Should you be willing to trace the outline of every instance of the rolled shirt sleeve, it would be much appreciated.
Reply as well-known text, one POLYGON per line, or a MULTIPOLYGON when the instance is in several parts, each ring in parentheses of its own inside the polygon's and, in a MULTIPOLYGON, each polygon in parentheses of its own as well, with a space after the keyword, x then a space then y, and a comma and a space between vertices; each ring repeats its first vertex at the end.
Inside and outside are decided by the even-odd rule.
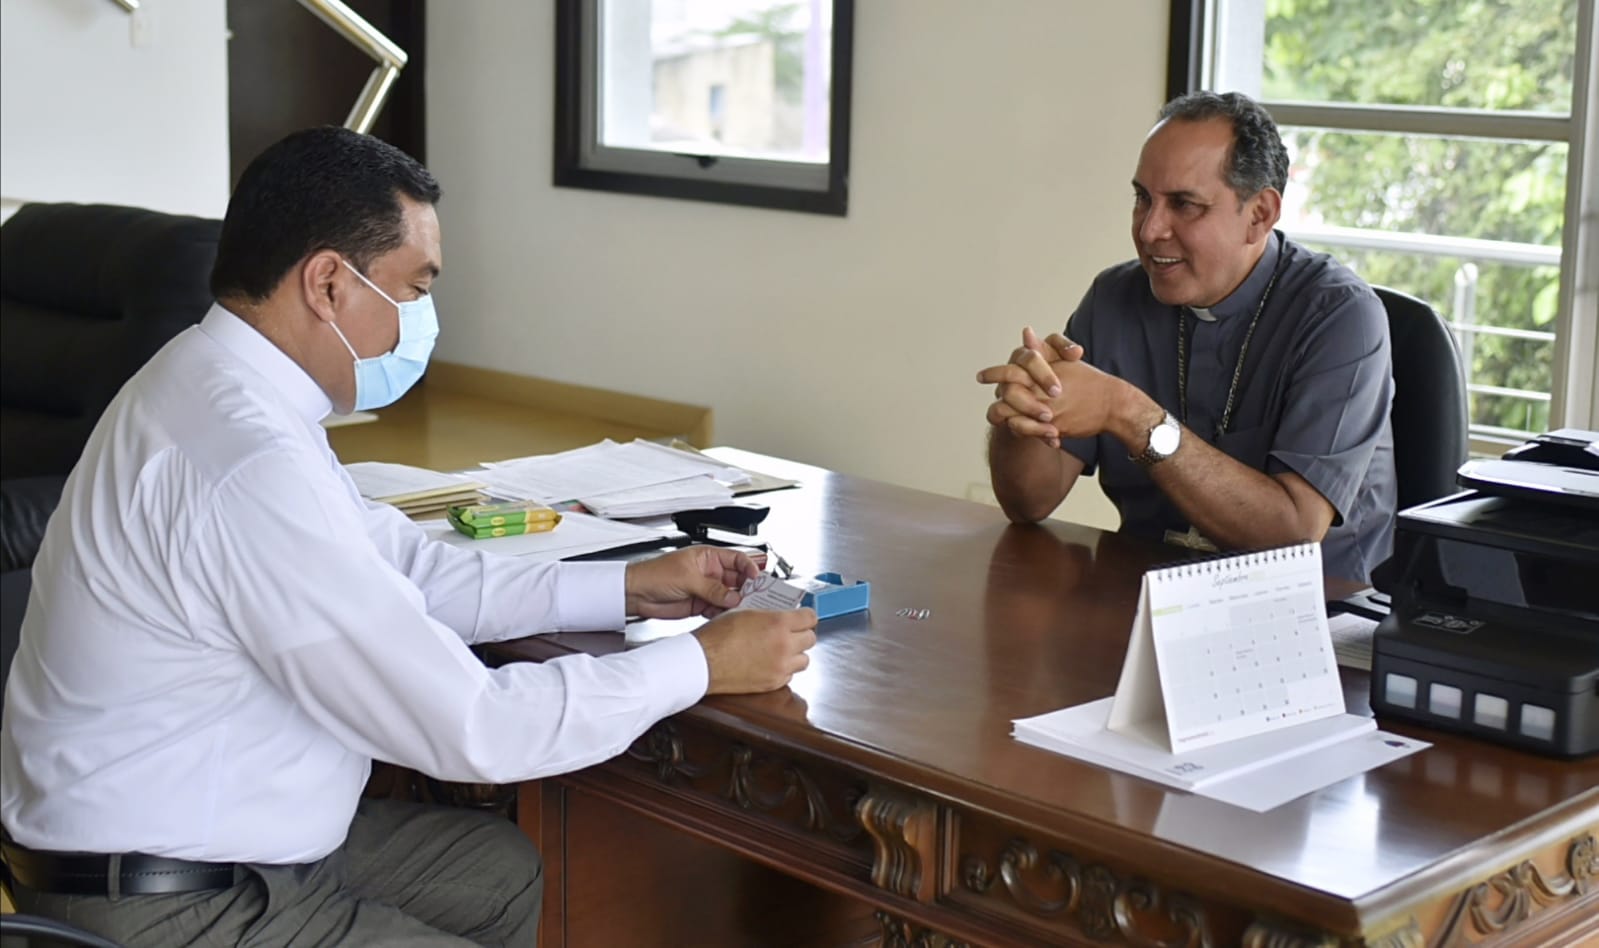
POLYGON ((1298 357, 1288 379, 1282 415, 1268 453, 1267 473, 1293 471, 1310 483, 1335 509, 1335 525, 1342 524, 1353 510, 1387 427, 1393 394, 1390 347, 1385 310, 1373 292, 1363 287, 1346 287, 1330 300, 1326 317, 1308 323, 1309 329, 1297 349, 1298 357))

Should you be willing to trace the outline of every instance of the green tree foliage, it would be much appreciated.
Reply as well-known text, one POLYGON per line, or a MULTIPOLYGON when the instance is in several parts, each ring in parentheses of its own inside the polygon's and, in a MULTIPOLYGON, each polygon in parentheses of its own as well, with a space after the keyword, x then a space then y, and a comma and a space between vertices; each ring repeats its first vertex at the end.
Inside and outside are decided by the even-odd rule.
POLYGON ((735 18, 725 27, 715 34, 720 37, 737 36, 754 36, 770 41, 774 50, 774 88, 784 100, 796 104, 802 99, 804 29, 794 26, 799 8, 799 3, 775 3, 768 8, 735 18))
MULTIPOLYGON (((1576 43, 1576 0, 1298 0, 1267 0, 1263 90, 1267 99, 1570 113, 1576 43)), ((1566 144, 1546 142, 1511 142, 1352 133, 1284 128, 1295 161, 1290 188, 1309 185, 1306 210, 1329 225, 1560 246, 1565 194, 1566 144)), ((1476 296, 1475 323, 1522 330, 1553 331, 1558 289, 1558 269, 1483 262, 1476 296)), ((1339 254, 1368 280, 1421 296, 1452 319, 1455 281, 1465 259, 1342 250, 1339 254)), ((1471 379, 1476 383, 1550 392, 1553 342, 1479 335, 1468 341, 1471 379)), ((1548 425, 1547 403, 1481 393, 1472 398, 1473 424, 1540 431, 1548 425)))

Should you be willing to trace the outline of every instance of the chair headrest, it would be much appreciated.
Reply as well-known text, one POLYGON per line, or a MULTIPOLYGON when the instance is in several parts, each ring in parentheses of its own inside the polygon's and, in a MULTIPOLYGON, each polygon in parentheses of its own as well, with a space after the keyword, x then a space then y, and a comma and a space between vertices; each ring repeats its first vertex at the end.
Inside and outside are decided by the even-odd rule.
POLYGON ((151 312, 209 306, 209 274, 221 228, 221 221, 114 205, 32 204, 22 206, 0 228, 0 296, 85 316, 107 319, 134 318, 151 312))

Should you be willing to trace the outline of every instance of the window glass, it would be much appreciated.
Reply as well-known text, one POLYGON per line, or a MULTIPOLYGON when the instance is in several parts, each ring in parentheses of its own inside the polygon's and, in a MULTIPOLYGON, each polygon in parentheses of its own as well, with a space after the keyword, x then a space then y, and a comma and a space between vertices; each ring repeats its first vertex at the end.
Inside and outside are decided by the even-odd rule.
POLYGON ((1472 426, 1484 434, 1513 437, 1518 433, 1548 431, 1555 340, 1554 323, 1560 273, 1556 265, 1530 266, 1486 262, 1445 254, 1424 254, 1357 248, 1301 235, 1302 242, 1314 249, 1331 253, 1370 283, 1394 288, 1430 302, 1452 328, 1468 378, 1468 415, 1472 426), (1535 301, 1531 312, 1526 311, 1526 300, 1535 301))
POLYGON ((556 0, 555 185, 834 215, 847 215, 853 0, 556 0))
POLYGON ((1369 282, 1397 289, 1430 302, 1454 328, 1468 379, 1470 423, 1486 435, 1541 431, 1548 429, 1557 308, 1567 146, 1564 142, 1526 142, 1360 133, 1288 127, 1282 129, 1291 157, 1291 181, 1284 197, 1283 228, 1316 246, 1315 234, 1333 229, 1341 240, 1320 245, 1355 269, 1369 282))
POLYGON ((767 0, 605 0, 601 4, 601 144, 657 151, 823 163, 829 158, 829 106, 832 3, 767 0))
POLYGON ((1591 327, 1593 314, 1561 313, 1561 283, 1577 269, 1563 256, 1572 244, 1565 222, 1572 148, 1581 126, 1573 114, 1579 20, 1591 13, 1586 0, 1219 0, 1199 5, 1193 22, 1205 38, 1199 87, 1248 92, 1276 113, 1292 160, 1281 225, 1290 235, 1351 265, 1368 281, 1414 295, 1433 305, 1454 328, 1467 376, 1472 430, 1477 436, 1513 438, 1586 416, 1580 407, 1555 420, 1550 411, 1580 353, 1561 355, 1562 320, 1591 327))
POLYGON ((1299 228, 1329 225, 1543 245, 1558 255, 1562 237, 1568 145, 1563 142, 1534 142, 1348 132, 1287 126, 1279 128, 1290 153, 1290 183, 1284 198, 1284 225, 1299 228))
MULTIPOLYGON (((1263 50, 1254 67, 1264 70, 1259 92, 1269 100, 1422 106, 1467 109, 1514 110, 1567 114, 1571 111, 1578 0, 1265 0, 1263 50)), ((1240 30, 1246 30, 1250 3, 1236 4, 1240 30)), ((1230 44, 1221 50, 1245 48, 1254 44, 1230 44)), ((1254 18, 1254 31, 1262 29, 1258 11, 1254 18)))

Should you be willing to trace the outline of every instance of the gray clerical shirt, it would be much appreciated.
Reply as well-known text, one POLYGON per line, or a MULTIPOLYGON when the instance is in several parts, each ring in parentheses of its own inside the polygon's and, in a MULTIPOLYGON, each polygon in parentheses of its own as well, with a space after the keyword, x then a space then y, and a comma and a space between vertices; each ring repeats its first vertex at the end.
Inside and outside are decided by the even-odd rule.
MULTIPOLYGON (((1363 581, 1390 552, 1397 489, 1389 415, 1393 390, 1389 336, 1384 308, 1367 284, 1329 256, 1309 251, 1276 232, 1249 277, 1228 297, 1211 308, 1212 322, 1187 314, 1187 418, 1182 417, 1178 392, 1178 308, 1157 302, 1139 262, 1132 261, 1101 272, 1069 321, 1067 335, 1084 346, 1086 361, 1137 386, 1185 423, 1185 437, 1201 437, 1241 463, 1270 474, 1293 470, 1318 490, 1336 510, 1333 525, 1321 543, 1327 575, 1363 581), (1248 326, 1280 259, 1283 266, 1249 342, 1227 431, 1217 434, 1248 326)), ((1084 462, 1086 474, 1098 471, 1101 486, 1120 511, 1123 531, 1157 538, 1188 532, 1190 523, 1113 436, 1063 440, 1062 447, 1084 462)))

